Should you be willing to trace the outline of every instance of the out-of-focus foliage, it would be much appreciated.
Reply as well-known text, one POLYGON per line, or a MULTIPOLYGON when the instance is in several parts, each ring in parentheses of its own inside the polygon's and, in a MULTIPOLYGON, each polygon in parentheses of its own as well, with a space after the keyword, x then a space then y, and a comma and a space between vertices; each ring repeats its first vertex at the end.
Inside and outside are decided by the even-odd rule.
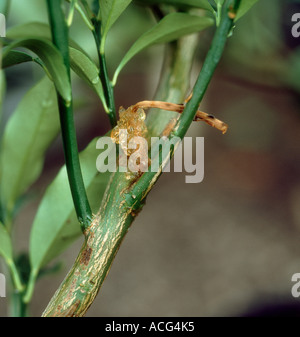
MULTIPOLYGON (((230 148, 248 151, 257 151, 262 153, 273 148, 280 123, 279 110, 282 114, 287 113, 284 106, 278 106, 278 112, 275 106, 263 100, 263 93, 272 92, 282 95, 284 91, 293 93, 295 98, 300 96, 300 87, 299 83, 300 73, 300 39, 294 38, 291 33, 293 23, 291 19, 293 13, 300 12, 300 6, 295 6, 296 1, 265 0, 259 2, 243 17, 237 22, 233 34, 234 38, 230 38, 222 63, 224 75, 228 76, 228 80, 238 88, 236 96, 231 96, 221 108, 224 118, 230 124, 228 135, 224 140, 230 148), (245 88, 253 89, 253 95, 249 96, 241 95, 245 88)), ((285 130, 281 129, 282 136, 285 130)))
MULTIPOLYGON (((40 268, 62 252, 67 247, 80 235, 81 231, 75 213, 68 182, 66 169, 64 166, 54 180, 49 186, 41 202, 33 223, 30 242, 30 259, 33 270, 36 274, 40 268)), ((111 173, 100 174, 97 170, 95 164, 98 152, 96 149, 96 140, 93 140, 85 150, 80 155, 85 186, 88 191, 88 197, 92 204, 94 212, 97 212, 98 205, 104 193, 110 174, 111 173)))
POLYGON ((291 30, 292 24, 291 19, 291 15, 287 15, 287 3, 280 0, 266 0, 258 2, 247 14, 246 17, 237 22, 237 28, 234 32, 235 38, 229 40, 226 56, 227 68, 230 73, 235 76, 247 79, 255 83, 261 83, 275 87, 286 85, 292 88, 299 88, 299 67, 300 61, 298 48, 294 49, 290 49, 286 43, 285 34, 291 35, 291 30))
MULTIPOLYGON (((299 95, 300 89, 300 49, 296 39, 291 37, 290 13, 287 14, 286 6, 297 1, 263 0, 242 0, 242 6, 237 17, 236 27, 233 31, 233 38, 229 39, 221 67, 220 73, 246 85, 252 85, 272 90, 285 88, 299 95), (293 47, 288 44, 292 39, 293 47), (244 12, 253 6, 247 14, 244 12)), ((158 60, 162 56, 151 49, 142 52, 142 57, 135 54, 154 43, 170 41, 169 35, 164 32, 163 36, 156 35, 153 40, 148 38, 157 25, 153 15, 142 6, 138 7, 131 4, 123 11, 130 1, 126 1, 124 7, 113 13, 117 1, 105 1, 107 13, 111 13, 110 20, 105 23, 105 32, 107 38, 105 47, 110 75, 119 66, 123 67, 128 61, 123 73, 125 78, 131 72, 135 74, 146 74, 146 79, 150 78, 149 69, 149 60, 153 54, 158 60), (128 62, 134 56, 136 62, 128 62)), ((31 263, 35 273, 44 265, 51 261, 81 234, 74 211, 67 181, 66 172, 63 168, 48 188, 39 207, 31 234, 30 253, 31 263)), ((262 100, 258 95, 247 97, 237 95, 227 100, 218 110, 230 125, 229 134, 222 138, 222 143, 227 149, 263 153, 270 151, 274 145, 274 140, 278 126, 278 116, 271 105, 262 100), (251 116, 244 113, 252 107, 251 116)), ((77 99, 83 99, 95 106, 95 110, 103 112, 101 105, 95 98, 92 91, 86 91, 81 80, 84 79, 96 92, 101 98, 102 90, 98 75, 96 48, 91 33, 76 12, 71 30, 70 52, 72 68, 79 77, 75 77, 73 84, 79 87, 77 99)), ((9 18, 9 26, 17 24, 27 24, 24 26, 14 27, 8 32, 8 36, 14 38, 27 38, 29 30, 37 37, 50 39, 50 32, 47 26, 47 15, 44 0, 27 0, 25 1, 12 1, 11 14, 9 18), (41 21, 31 25, 30 21, 41 21)), ((97 174, 95 167, 95 140, 88 147, 81 155, 85 180, 93 210, 97 211, 108 177, 97 174)), ((178 8, 183 11, 195 6, 208 11, 199 11, 212 18, 212 8, 206 0, 149 0, 132 2, 141 5, 148 3, 155 5, 164 2, 168 8, 178 8)), ((13 201, 18 198, 39 175, 43 160, 39 157, 19 168, 18 176, 31 169, 27 178, 22 182, 27 186, 16 186, 21 189, 14 194, 13 201)), ((2 224, 0 224, 0 254, 7 258, 12 258, 11 245, 8 235, 2 224)), ((127 87, 124 96, 130 91, 134 91, 139 84, 127 79, 127 87)), ((29 122, 25 120, 19 126, 19 142, 29 122)), ((24 60, 29 61, 31 56, 18 55, 14 54, 15 60, 24 60)), ((175 20, 167 28, 180 31, 180 23, 174 25, 175 20)), ((191 18, 190 14, 177 13, 172 17, 185 16, 191 18)), ((213 92, 218 99, 224 88, 213 92)), ((204 23, 211 19, 198 17, 197 21, 204 23)), ((8 129, 14 119, 13 115, 7 125, 8 129)), ((9 172, 6 168, 6 174, 14 175, 14 169, 9 172)), ((38 77, 40 73, 36 72, 37 65, 32 72, 38 77)), ((101 117, 91 123, 102 123, 101 117)), ((207 35, 199 42, 207 41, 207 35)), ((201 63, 201 56, 196 59, 201 63)), ((35 119, 31 115, 30 122, 35 119)), ((6 188, 4 183, 1 188, 6 188)))
POLYGON ((172 5, 180 9, 197 8, 201 8, 209 11, 213 11, 213 9, 209 1, 207 0, 136 0, 137 3, 150 5, 165 4, 172 5))
POLYGON ((182 36, 201 31, 202 30, 212 25, 213 25, 214 21, 210 18, 202 17, 191 15, 184 13, 172 13, 163 18, 160 22, 151 29, 146 32, 138 39, 136 41, 125 55, 118 67, 115 73, 113 83, 115 83, 118 76, 120 72, 127 63, 137 54, 146 48, 154 44, 164 43, 176 40, 177 39, 182 36))
POLYGON ((239 8, 237 14, 235 18, 235 21, 239 20, 241 17, 245 15, 258 0, 241 0, 239 8))
POLYGON ((50 145, 57 135, 59 131, 59 123, 58 112, 53 84, 48 78, 44 78, 32 89, 26 94, 7 124, 4 134, 1 146, 0 168, 1 176, 1 184, 0 189, 2 202, 6 207, 6 211, 9 218, 11 218, 16 201, 40 175, 43 165, 46 150, 50 145), (27 114, 30 113, 30 118, 27 114))

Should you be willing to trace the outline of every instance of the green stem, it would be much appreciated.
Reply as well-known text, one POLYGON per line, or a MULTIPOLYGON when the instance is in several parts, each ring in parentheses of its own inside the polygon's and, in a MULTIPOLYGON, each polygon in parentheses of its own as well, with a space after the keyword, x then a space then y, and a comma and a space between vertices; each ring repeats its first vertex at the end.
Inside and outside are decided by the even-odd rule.
POLYGON ((91 18, 94 16, 93 12, 90 7, 86 0, 81 0, 81 2, 86 12, 90 19, 91 18))
POLYGON ((74 16, 75 8, 76 0, 71 0, 70 5, 70 7, 67 19, 67 25, 69 28, 72 24, 74 16))
MULTIPOLYGON (((193 95, 191 99, 187 104, 177 123, 170 137, 179 137, 182 139, 185 135, 192 122, 213 75, 222 55, 228 36, 233 24, 233 20, 229 18, 228 13, 230 7, 235 3, 234 9, 237 10, 239 2, 239 0, 235 1, 233 0, 228 2, 223 11, 220 24, 217 28, 210 47, 195 85, 193 89, 193 95)), ((160 167, 159 172, 151 172, 151 166, 148 172, 144 173, 137 183, 131 188, 131 194, 135 195, 137 200, 143 200, 158 179, 162 171, 163 163, 165 159, 161 159, 159 167, 160 167)), ((168 155, 168 158, 173 157, 174 149, 173 147, 168 155)))
POLYGON ((68 317, 84 315, 95 298, 111 266, 113 260, 124 237, 135 216, 132 210, 124 201, 123 194, 132 182, 126 178, 124 173, 116 172, 113 176, 106 193, 103 199, 102 206, 98 214, 94 216, 92 223, 85 233, 85 241, 77 258, 72 268, 44 311, 43 316, 68 317))
POLYGON ((15 289, 20 293, 24 291, 24 287, 21 280, 19 273, 14 262, 15 261, 8 260, 10 261, 6 261, 10 270, 11 274, 11 275, 15 289))
MULTIPOLYGON (((79 159, 75 128, 73 114, 73 103, 65 101, 57 91, 61 127, 64 151, 67 171, 72 195, 74 204, 78 219, 82 226, 83 230, 89 226, 91 219, 92 212, 87 197, 82 175, 79 159)), ((47 0, 53 42, 60 52, 63 58, 69 77, 70 79, 70 65, 68 43, 68 30, 63 12, 61 6, 61 0, 47 0)))
POLYGON ((93 13, 95 17, 97 17, 99 13, 99 8, 100 8, 99 4, 99 0, 92 0, 92 3, 91 8, 93 13))
POLYGON ((224 0, 220 1, 220 0, 217 2, 216 17, 216 25, 219 26, 221 18, 222 11, 222 7, 224 3, 224 0))
POLYGON ((8 280, 10 284, 9 289, 10 289, 9 302, 9 315, 12 317, 26 317, 28 313, 28 305, 24 302, 23 298, 25 290, 25 287, 22 285, 25 283, 23 279, 21 279, 21 274, 12 260, 6 260, 6 267, 10 271, 8 280))
MULTIPOLYGON (((75 8, 81 16, 83 20, 89 29, 92 31, 94 30, 94 27, 91 21, 90 17, 92 17, 92 13, 86 1, 81 1, 82 4, 84 8, 84 11, 81 7, 76 0, 75 4, 75 8)), ((67 22, 68 22, 68 26, 70 26, 72 18, 72 13, 70 10, 69 15, 67 22), (71 14, 71 19, 70 16, 70 12, 71 14)), ((67 0, 71 5, 70 9, 74 10, 74 8, 72 8, 73 2, 73 0, 67 0)))
POLYGON ((239 3, 239 1, 230 1, 228 6, 224 6, 219 26, 217 28, 209 50, 204 62, 201 70, 197 80, 193 89, 193 95, 191 99, 187 104, 181 116, 180 117, 173 133, 173 136, 177 136, 183 138, 192 122, 194 118, 200 103, 201 102, 209 84, 211 80, 215 70, 220 60, 230 31, 233 25, 233 21, 228 15, 230 6, 234 3, 239 3))
POLYGON ((108 111, 107 111, 109 118, 111 126, 113 127, 117 124, 116 111, 114 96, 113 87, 108 75, 105 54, 100 52, 101 38, 101 22, 97 18, 93 18, 92 21, 94 28, 93 33, 96 44, 99 61, 99 76, 103 87, 104 95, 106 102, 106 106, 108 107, 108 111))
POLYGON ((28 315, 28 304, 23 301, 23 293, 15 292, 14 291, 11 295, 10 302, 11 302, 10 307, 11 314, 10 312, 11 317, 27 317, 28 315))
MULTIPOLYGON (((42 316, 83 316, 99 291, 100 288, 103 283, 118 249, 136 215, 142 206, 142 202, 136 202, 129 192, 132 185, 136 180, 135 176, 128 180, 125 174, 117 172, 113 176, 111 182, 109 182, 108 187, 98 214, 94 217, 91 225, 85 233, 85 241, 79 254, 74 264, 69 273, 53 297, 42 316)), ((173 44, 171 48, 167 48, 166 60, 163 69, 163 75, 161 78, 162 86, 159 91, 159 98, 181 101, 185 95, 188 87, 192 60, 195 51, 196 43, 191 37, 184 37, 181 42, 177 44, 173 44)), ((153 112, 152 123, 158 122, 161 116, 153 112)), ((169 123, 169 119, 164 122, 169 123)))
POLYGON ((36 280, 38 275, 38 271, 34 269, 30 272, 30 276, 28 282, 26 291, 23 298, 24 303, 29 303, 30 299, 31 300, 34 290, 36 280))
MULTIPOLYGON (((91 226, 85 232, 85 241, 79 254, 74 264, 69 273, 57 291, 42 316, 83 316, 95 298, 108 272, 116 253, 130 226, 136 215, 142 208, 145 198, 162 172, 145 172, 138 180, 133 174, 129 180, 124 173, 117 172, 112 176, 112 180, 109 184, 99 212, 93 219, 91 226)), ((206 62, 212 67, 202 69, 200 76, 206 78, 206 82, 202 79, 200 83, 204 84, 205 88, 199 92, 195 90, 194 94, 196 98, 192 99, 200 102, 214 71, 224 47, 226 39, 231 28, 232 22, 224 11, 220 26, 218 27, 211 47, 212 51, 208 53, 206 62), (219 47, 215 48, 218 41, 220 43, 219 47), (226 25, 222 22, 225 19, 226 25)), ((187 107, 182 118, 180 118, 179 125, 176 131, 179 136, 183 136, 187 129, 187 124, 192 122, 193 117, 198 107, 195 102, 187 107), (194 107, 194 112, 191 107, 194 107)), ((198 89, 199 84, 195 87, 198 89)))

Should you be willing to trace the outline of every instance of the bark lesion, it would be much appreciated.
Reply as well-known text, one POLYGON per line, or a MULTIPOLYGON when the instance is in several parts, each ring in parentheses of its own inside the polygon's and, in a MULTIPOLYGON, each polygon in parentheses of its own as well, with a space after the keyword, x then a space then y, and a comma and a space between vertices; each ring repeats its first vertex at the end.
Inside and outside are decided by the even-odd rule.
POLYGON ((82 252, 80 259, 80 264, 83 265, 88 266, 89 262, 90 261, 93 250, 91 247, 87 246, 82 252))

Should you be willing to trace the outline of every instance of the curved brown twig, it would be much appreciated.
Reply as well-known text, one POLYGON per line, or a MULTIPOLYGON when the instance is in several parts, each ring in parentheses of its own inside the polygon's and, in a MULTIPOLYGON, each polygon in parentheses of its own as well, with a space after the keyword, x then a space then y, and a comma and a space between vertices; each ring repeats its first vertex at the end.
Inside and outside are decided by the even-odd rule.
MULTIPOLYGON (((137 103, 133 106, 133 110, 137 110, 139 108, 145 109, 150 108, 156 108, 169 111, 174 111, 180 113, 182 113, 186 105, 182 104, 177 104, 160 101, 142 101, 137 103)), ((228 125, 222 121, 214 117, 214 116, 198 110, 195 116, 194 121, 203 121, 209 125, 219 130, 224 134, 225 134, 228 128, 228 125)))

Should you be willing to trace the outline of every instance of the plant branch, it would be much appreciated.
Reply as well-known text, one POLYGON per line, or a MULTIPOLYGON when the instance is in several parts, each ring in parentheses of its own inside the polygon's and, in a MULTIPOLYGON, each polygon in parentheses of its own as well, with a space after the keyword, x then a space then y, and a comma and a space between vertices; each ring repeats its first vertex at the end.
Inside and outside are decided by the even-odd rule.
MULTIPOLYGON (((57 91, 57 93, 61 127, 64 151, 67 171, 72 195, 74 204, 78 219, 83 229, 89 226, 91 219, 91 209, 87 197, 82 175, 79 159, 75 128, 73 114, 73 101, 66 102, 57 91)), ((70 65, 68 43, 68 30, 63 12, 61 6, 61 0, 47 0, 49 16, 53 42, 60 52, 63 58, 69 77, 71 84, 70 73, 70 65)))
POLYGON ((102 36, 101 35, 101 22, 95 17, 93 17, 92 20, 94 27, 93 33, 97 48, 98 57, 99 61, 99 76, 103 87, 104 95, 106 101, 106 105, 109 111, 106 111, 108 114, 111 126, 113 127, 117 125, 116 110, 114 96, 113 87, 108 75, 105 53, 101 53, 100 49, 102 36))
MULTIPOLYGON (((42 316, 83 316, 95 298, 108 272, 115 255, 130 226, 136 215, 141 209, 146 197, 161 174, 163 162, 158 172, 147 172, 138 178, 133 174, 129 180, 125 173, 115 172, 109 184, 98 214, 94 217, 91 225, 85 232, 85 241, 73 267, 57 291, 42 316)), ((194 98, 187 105, 179 120, 177 128, 172 136, 178 135, 182 138, 194 118, 201 100, 223 51, 228 34, 232 26, 232 22, 227 13, 231 0, 222 15, 220 24, 216 31, 210 51, 207 56, 205 62, 206 66, 202 68, 194 90, 194 98)), ((170 71, 169 82, 165 81, 165 85, 175 82, 170 71)), ((181 69, 176 69, 179 75, 181 69)), ((169 159, 169 154, 163 161, 169 159)), ((190 76, 186 72, 184 76, 190 76)))
POLYGON ((72 12, 74 9, 75 8, 78 12, 89 29, 92 31, 94 30, 94 27, 91 21, 90 17, 92 17, 92 13, 86 1, 81 0, 81 2, 84 8, 84 10, 83 10, 78 2, 77 1, 79 0, 76 0, 74 4, 73 5, 74 0, 66 0, 71 4, 70 7, 71 11, 69 14, 68 21, 67 19, 68 26, 70 26, 72 22, 74 12, 72 14, 72 12), (71 13, 71 17, 70 14, 70 13, 71 13))
POLYGON ((99 213, 93 217, 93 221, 89 227, 85 232, 85 241, 75 262, 71 270, 57 291, 44 312, 42 316, 77 316, 83 316, 86 312, 96 296, 111 266, 112 262, 127 231, 135 216, 131 208, 124 202, 123 195, 130 185, 131 181, 127 180, 124 173, 117 172, 113 176, 105 195, 99 213))
POLYGON ((200 73, 193 89, 193 93, 192 97, 186 106, 171 136, 176 136, 183 138, 195 116, 198 109, 199 105, 202 100, 216 68, 221 58, 229 34, 233 26, 233 19, 228 16, 229 10, 233 5, 235 10, 237 10, 240 1, 233 0, 228 2, 227 6, 224 5, 219 25, 217 28, 209 50, 204 62, 200 73))
POLYGON ((14 291, 11 295, 10 302, 10 311, 11 317, 27 317, 28 315, 28 304, 23 301, 23 293, 15 292, 14 291))
MULTIPOLYGON (((221 57, 229 34, 233 25, 233 19, 228 16, 229 9, 234 8, 235 12, 237 10, 240 1, 231 0, 233 1, 228 1, 226 6, 224 6, 222 15, 219 26, 217 28, 212 41, 211 46, 206 57, 199 75, 193 90, 193 96, 187 104, 176 125, 170 135, 170 138, 178 137, 183 138, 196 115, 200 103, 206 91, 212 77, 221 57)), ((144 173, 136 184, 131 188, 131 193, 136 196, 136 200, 143 200, 147 195, 160 176, 163 166, 167 159, 163 158, 159 164, 159 172, 151 172, 151 166, 148 171, 144 173)), ((167 156, 168 159, 172 157, 178 143, 173 146, 167 156)))
MULTIPOLYGON (((129 193, 131 186, 135 183, 136 177, 134 176, 129 181, 125 174, 117 172, 112 177, 112 179, 109 183, 98 214, 94 217, 91 226, 85 231, 85 241, 77 258, 71 270, 51 300, 42 316, 83 316, 95 298, 109 270, 115 255, 131 224, 144 203, 135 201, 137 200, 129 193)), ((157 98, 165 100, 182 101, 188 88, 192 61, 198 39, 194 36, 189 36, 182 39, 177 43, 167 48, 161 81, 161 87, 159 88, 157 98)), ((148 114, 151 118, 149 125, 153 122, 159 123, 161 116, 166 117, 166 114, 157 114, 154 110, 148 114)), ((164 123, 168 123, 171 113, 170 111, 164 123)))

